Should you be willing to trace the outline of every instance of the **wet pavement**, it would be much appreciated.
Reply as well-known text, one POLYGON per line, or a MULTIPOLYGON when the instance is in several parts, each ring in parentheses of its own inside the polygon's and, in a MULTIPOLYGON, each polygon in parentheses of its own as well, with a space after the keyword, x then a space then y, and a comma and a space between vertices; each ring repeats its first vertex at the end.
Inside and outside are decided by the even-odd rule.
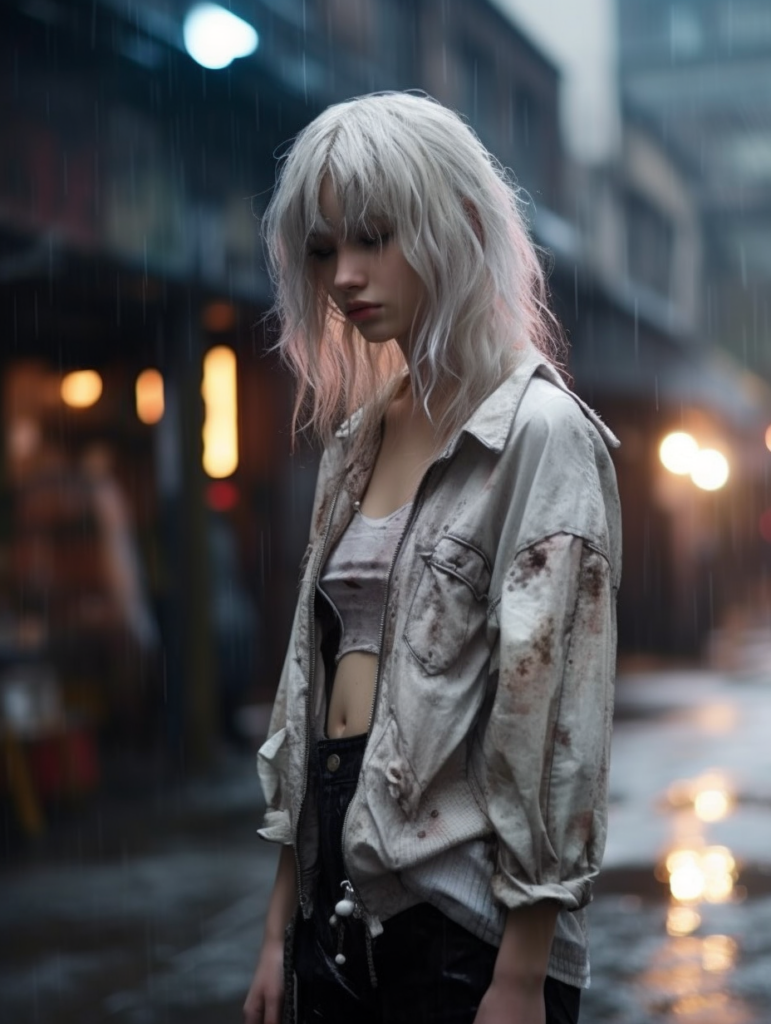
POLYGON ((217 1024, 241 1021, 240 1008, 259 948, 264 911, 275 868, 276 849, 255 836, 262 806, 252 756, 229 753, 221 758, 212 777, 180 786, 162 785, 113 799, 101 813, 85 813, 57 827, 58 850, 33 848, 26 859, 15 858, 2 872, 3 898, 0 907, 0 1021, 4 1024, 93 1024, 97 1022, 217 1024))
POLYGON ((693 670, 627 675, 619 682, 611 777, 609 833, 604 870, 590 914, 593 958, 593 984, 583 998, 583 1019, 596 1024, 664 1024, 769 1024, 771 1020, 771 695, 771 644, 755 638, 748 656, 731 672, 693 670))
MULTIPOLYGON (((588 1024, 770 1024, 771 1016, 771 648, 763 655, 733 671, 665 671, 628 673, 619 682, 611 784, 610 829, 605 869, 591 910, 593 985, 584 995, 582 1018, 588 1024)), ((8 858, 2 869, 3 900, 0 910, 0 1020, 5 1024, 84 1024, 112 1021, 122 1024, 237 1024, 260 940, 265 905, 275 865, 275 850, 255 837, 261 804, 251 756, 230 753, 207 780, 176 786, 163 785, 86 810, 54 828, 47 844, 8 858)))

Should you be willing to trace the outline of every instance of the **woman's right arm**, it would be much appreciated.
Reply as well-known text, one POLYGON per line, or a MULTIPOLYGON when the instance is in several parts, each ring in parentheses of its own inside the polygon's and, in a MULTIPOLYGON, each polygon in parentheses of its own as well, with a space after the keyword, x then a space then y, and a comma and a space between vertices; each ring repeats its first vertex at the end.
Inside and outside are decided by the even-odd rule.
POLYGON ((276 876, 267 914, 262 947, 257 965, 243 1009, 245 1024, 280 1024, 282 1015, 284 992, 284 949, 285 931, 296 910, 297 898, 294 848, 285 844, 281 849, 276 876))

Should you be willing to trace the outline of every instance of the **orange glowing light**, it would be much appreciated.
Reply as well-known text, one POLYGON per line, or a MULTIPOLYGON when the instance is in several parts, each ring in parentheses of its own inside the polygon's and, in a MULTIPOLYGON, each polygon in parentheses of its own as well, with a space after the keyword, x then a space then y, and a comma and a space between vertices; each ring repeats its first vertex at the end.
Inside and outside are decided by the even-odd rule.
POLYGON ((217 346, 208 351, 204 358, 202 392, 205 404, 205 420, 203 430, 203 463, 206 474, 215 479, 222 479, 234 474, 239 462, 237 420, 237 379, 236 356, 233 350, 225 346, 217 346))
POLYGON ((701 923, 701 917, 698 912, 691 907, 678 905, 672 905, 668 910, 666 926, 668 934, 672 936, 686 936, 691 934, 698 928, 701 923))
POLYGON ((711 972, 720 972, 730 970, 734 965, 737 957, 738 947, 736 941, 728 935, 715 934, 704 937, 702 951, 702 964, 705 970, 711 972))
POLYGON ((103 389, 102 377, 95 370, 81 370, 66 374, 62 380, 60 392, 63 402, 73 408, 87 408, 94 405, 100 399, 103 389))
POLYGON ((136 409, 138 418, 144 423, 150 425, 157 423, 163 418, 165 403, 163 377, 157 369, 146 369, 140 373, 136 380, 135 391, 136 409))
POLYGON ((672 896, 681 903, 693 903, 703 899, 711 903, 725 903, 731 898, 737 873, 735 858, 725 846, 711 846, 699 850, 689 849, 682 849, 671 852, 666 860, 666 869, 669 876, 669 885, 672 896))

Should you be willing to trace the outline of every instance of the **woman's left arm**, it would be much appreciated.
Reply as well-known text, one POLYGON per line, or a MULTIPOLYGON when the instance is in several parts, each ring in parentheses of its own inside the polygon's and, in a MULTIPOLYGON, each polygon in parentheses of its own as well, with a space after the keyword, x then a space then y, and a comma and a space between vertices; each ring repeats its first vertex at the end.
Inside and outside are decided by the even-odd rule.
POLYGON ((492 982, 481 1003, 474 1024, 545 1024, 544 985, 559 904, 553 901, 543 901, 508 912, 504 934, 497 958, 492 982))
POLYGON ((560 531, 520 549, 507 570, 494 614, 498 625, 495 697, 483 737, 485 784, 488 812, 498 839, 497 863, 492 883, 495 897, 507 907, 507 923, 491 986, 480 1007, 476 1024, 544 1024, 543 989, 557 914, 561 907, 572 911, 588 904, 605 843, 607 781, 615 667, 615 587, 611 566, 605 555, 583 537, 560 531))
POLYGON ((563 532, 548 536, 519 551, 507 570, 498 606, 497 679, 493 704, 483 737, 484 784, 488 813, 498 840, 497 866, 492 881, 494 896, 510 910, 550 900, 571 911, 588 904, 605 844, 610 740, 615 672, 615 590, 612 570, 606 556, 582 537, 563 532))

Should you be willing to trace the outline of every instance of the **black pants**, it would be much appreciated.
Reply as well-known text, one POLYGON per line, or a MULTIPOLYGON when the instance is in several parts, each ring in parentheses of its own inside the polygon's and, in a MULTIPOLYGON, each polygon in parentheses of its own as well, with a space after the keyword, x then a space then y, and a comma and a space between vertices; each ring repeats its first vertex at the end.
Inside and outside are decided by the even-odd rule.
MULTIPOLYGON (((475 936, 430 905, 424 902, 385 921, 383 934, 370 941, 362 921, 349 917, 330 924, 335 904, 344 894, 340 884, 346 878, 341 846, 344 817, 356 785, 367 737, 363 736, 318 741, 312 768, 317 774, 320 833, 319 877, 312 918, 307 922, 298 917, 294 943, 294 956, 299 1024, 471 1024, 492 977, 498 949, 475 936), (334 961, 338 954, 345 956, 344 965, 334 961)), ((580 989, 547 977, 544 991, 547 1024, 578 1024, 580 989)))

